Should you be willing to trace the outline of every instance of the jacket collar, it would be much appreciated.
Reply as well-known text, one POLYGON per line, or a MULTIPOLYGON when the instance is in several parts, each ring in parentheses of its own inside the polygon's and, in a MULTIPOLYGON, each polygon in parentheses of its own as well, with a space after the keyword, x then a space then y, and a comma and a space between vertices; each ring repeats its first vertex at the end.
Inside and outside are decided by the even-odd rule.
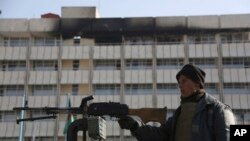
MULTIPOLYGON (((212 104, 216 101, 217 101, 215 97, 212 96, 207 93, 205 93, 203 98, 201 98, 197 105, 197 109, 195 113, 196 114, 201 111, 206 109, 206 107, 212 104)), ((177 120, 178 115, 179 116, 181 108, 181 106, 179 106, 176 110, 176 111, 173 116, 175 120, 176 118, 177 120)))
POLYGON ((206 93, 205 94, 204 98, 203 98, 198 102, 197 107, 198 105, 196 112, 197 113, 203 110, 209 105, 210 105, 216 101, 216 100, 217 99, 212 96, 206 93))

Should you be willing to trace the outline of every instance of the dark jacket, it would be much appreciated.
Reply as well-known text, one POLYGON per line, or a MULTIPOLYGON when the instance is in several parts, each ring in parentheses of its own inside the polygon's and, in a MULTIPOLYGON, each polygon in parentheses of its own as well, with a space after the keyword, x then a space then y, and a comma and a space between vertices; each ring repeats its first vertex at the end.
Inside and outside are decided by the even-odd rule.
MULTIPOLYGON (((203 98, 201 98, 197 105, 196 111, 193 118, 192 127, 192 141, 229 141, 229 136, 230 126, 231 124, 235 124, 235 120, 232 112, 230 107, 222 103, 213 97, 207 94, 205 94, 203 98)), ((142 126, 132 133, 138 140, 139 141, 174 141, 174 138, 175 124, 179 114, 180 114, 180 106, 176 111, 173 116, 169 118, 167 122, 159 127, 152 126, 148 125, 142 126)))

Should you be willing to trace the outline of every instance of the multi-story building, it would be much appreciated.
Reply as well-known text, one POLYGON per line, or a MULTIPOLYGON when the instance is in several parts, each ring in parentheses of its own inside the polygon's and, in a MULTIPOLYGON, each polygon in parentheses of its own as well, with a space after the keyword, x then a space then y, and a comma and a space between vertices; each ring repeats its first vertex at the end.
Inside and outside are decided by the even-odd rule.
MULTIPOLYGON (((15 123, 16 116, 20 114, 15 112, 11 108, 22 106, 23 97, 27 100, 29 107, 57 106, 62 107, 66 106, 67 93, 71 93, 72 106, 79 107, 82 98, 88 95, 94 95, 94 102, 114 101, 128 104, 130 108, 153 107, 168 107, 168 118, 178 106, 180 96, 175 76, 178 70, 186 63, 193 63, 204 69, 207 74, 205 87, 208 92, 232 107, 237 118, 238 124, 250 124, 250 14, 230 15, 220 15, 164 17, 109 18, 99 18, 95 7, 62 7, 61 18, 48 13, 37 19, 0 19, 0 141, 7 141, 17 140, 19 133, 19 125, 15 123)), ((65 125, 66 115, 61 115, 55 120, 44 120, 32 122, 25 122, 24 135, 25 141, 64 140, 63 130, 65 125)), ((121 130, 116 122, 107 120, 107 140, 135 140, 129 132, 121 130)), ((46 114, 43 112, 26 112, 25 117, 34 117, 46 114)))

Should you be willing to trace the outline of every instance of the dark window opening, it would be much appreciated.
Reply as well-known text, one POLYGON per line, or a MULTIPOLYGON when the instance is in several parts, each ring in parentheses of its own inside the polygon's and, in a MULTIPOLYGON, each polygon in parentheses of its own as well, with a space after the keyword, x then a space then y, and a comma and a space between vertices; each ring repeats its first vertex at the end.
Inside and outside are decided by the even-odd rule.
POLYGON ((75 84, 73 85, 72 86, 72 95, 78 95, 79 85, 75 84))
POLYGON ((73 70, 79 70, 79 60, 73 60, 73 70))
POLYGON ((105 35, 103 36, 99 36, 95 37, 95 41, 97 45, 114 44, 121 44, 122 42, 122 37, 120 36, 113 36, 105 35))

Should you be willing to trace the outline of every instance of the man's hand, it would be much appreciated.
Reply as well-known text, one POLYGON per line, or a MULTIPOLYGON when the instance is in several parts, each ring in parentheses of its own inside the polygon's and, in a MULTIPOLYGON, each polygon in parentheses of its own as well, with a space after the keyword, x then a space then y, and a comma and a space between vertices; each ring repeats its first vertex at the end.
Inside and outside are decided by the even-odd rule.
POLYGON ((135 131, 139 126, 139 125, 138 121, 133 118, 129 116, 122 116, 124 117, 120 117, 120 119, 118 121, 119 124, 121 129, 127 129, 133 131, 135 131))

